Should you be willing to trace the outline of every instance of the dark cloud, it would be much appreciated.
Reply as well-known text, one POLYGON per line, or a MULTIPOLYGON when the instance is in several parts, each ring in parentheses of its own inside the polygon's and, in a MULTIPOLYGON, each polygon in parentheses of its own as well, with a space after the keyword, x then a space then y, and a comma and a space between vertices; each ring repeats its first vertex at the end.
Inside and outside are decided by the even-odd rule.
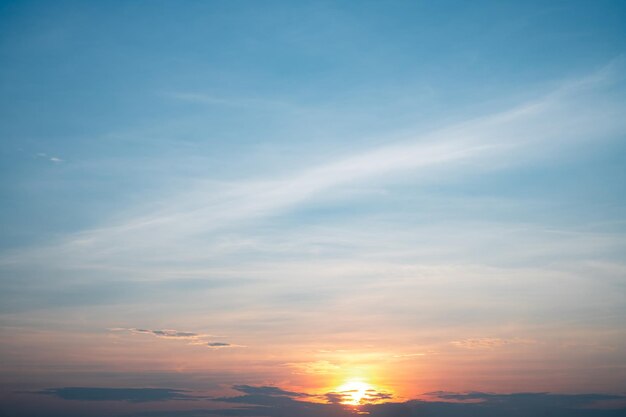
MULTIPOLYGON (((353 417, 359 413, 373 417, 459 417, 548 417, 626 417, 626 396, 595 394, 567 395, 540 393, 498 394, 479 393, 477 392, 464 394, 440 392, 428 394, 435 397, 433 401, 415 400, 400 403, 394 402, 361 405, 357 408, 339 404, 348 393, 329 393, 324 396, 328 403, 306 401, 304 397, 314 397, 308 394, 285 391, 276 387, 257 387, 244 385, 233 387, 245 395, 215 399, 219 401, 239 405, 234 408, 220 409, 200 409, 169 413, 153 412, 142 415, 151 416, 194 417, 209 416, 274 417, 353 417)), ((377 396, 382 400, 387 400, 390 394, 373 392, 371 396, 377 396)))
POLYGON ((400 404, 384 404, 372 406, 366 409, 372 417, 428 416, 439 417, 465 416, 470 417, 533 417, 537 416, 564 417, 614 417, 626 415, 626 397, 621 396, 592 394, 576 395, 562 395, 541 393, 495 394, 476 393, 462 394, 447 393, 440 396, 441 401, 421 401, 415 400, 400 404))
POLYGON ((365 397, 366 401, 374 402, 378 402, 384 400, 391 400, 393 397, 393 395, 388 393, 380 392, 374 392, 370 393, 366 393, 365 397))
POLYGON ((310 396, 309 394, 289 391, 286 391, 274 386, 260 386, 240 385, 236 385, 232 388, 246 394, 255 394, 273 396, 298 397, 306 397, 310 396))
MULTIPOLYGON (((269 386, 236 385, 232 388, 244 394, 236 396, 215 398, 214 401, 220 402, 253 405, 260 405, 266 407, 290 407, 292 403, 297 402, 293 399, 300 398, 310 397, 310 394, 288 391, 284 390, 277 387, 269 386)), ((244 409, 249 410, 250 406, 244 409)))
MULTIPOLYGON (((39 392, 63 399, 89 402, 114 401, 138 403, 175 400, 180 401, 209 400, 195 403, 201 406, 194 409, 187 406, 185 410, 119 411, 108 413, 107 416, 142 417, 197 417, 208 416, 241 417, 352 417, 361 414, 371 417, 503 417, 626 417, 626 396, 605 394, 583 394, 573 395, 542 393, 528 393, 496 394, 476 392, 465 393, 437 392, 424 394, 430 400, 412 400, 404 402, 391 402, 390 394, 369 390, 368 394, 379 399, 379 403, 368 403, 357 407, 340 404, 348 393, 335 392, 320 396, 299 392, 289 391, 273 386, 236 385, 232 387, 241 394, 212 399, 190 395, 185 390, 148 388, 94 388, 76 387, 54 388, 39 392)), ((63 417, 77 417, 81 414, 68 411, 63 417)), ((44 413, 40 414, 24 414, 28 417, 38 415, 53 415, 44 413)), ((102 403, 96 409, 102 411, 102 403)))
POLYGON ((186 394, 185 390, 170 389, 164 388, 110 388, 88 387, 63 387, 61 388, 51 388, 38 392, 41 394, 52 395, 67 400, 90 401, 115 401, 138 402, 164 401, 173 400, 195 400, 196 397, 186 394))
POLYGON ((345 401, 347 394, 342 393, 330 392, 324 395, 327 402, 331 404, 339 404, 345 401))
POLYGON ((621 403, 626 405, 626 396, 607 394, 574 394, 528 393, 498 394, 477 392, 463 393, 436 392, 438 393, 430 393, 440 400, 464 402, 468 403, 471 402, 484 407, 505 406, 511 406, 518 409, 531 408, 591 408, 612 403, 613 402, 617 404, 621 403))
POLYGON ((223 342, 209 342, 208 341, 207 346, 215 348, 225 347, 229 347, 233 346, 232 344, 223 342))
MULTIPOLYGON (((383 401, 390 400, 394 397, 392 394, 372 389, 367 389, 363 394, 360 400, 360 404, 369 404, 378 403, 383 401)), ((327 393, 323 396, 328 403, 335 404, 339 404, 349 402, 353 400, 353 394, 359 391, 357 390, 342 390, 344 391, 332 392, 327 393)))

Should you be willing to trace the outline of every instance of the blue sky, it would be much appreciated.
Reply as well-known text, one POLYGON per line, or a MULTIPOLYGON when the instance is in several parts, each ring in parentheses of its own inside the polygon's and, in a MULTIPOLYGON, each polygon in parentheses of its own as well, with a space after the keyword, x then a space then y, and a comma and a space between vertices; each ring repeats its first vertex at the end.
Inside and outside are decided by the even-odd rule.
MULTIPOLYGON (((0 382, 6 393, 18 388, 48 390, 77 387, 145 388, 219 390, 230 384, 272 385, 299 392, 323 392, 357 377, 405 401, 429 390, 510 392, 527 391, 623 393, 626 331, 622 322, 625 311, 626 95, 626 6, 620 1, 518 2, 352 2, 207 1, 65 2, 1 2, 0 7, 0 192, 2 197, 0 248, 0 354, 9 359, 0 382)), ((21 402, 11 393, 5 402, 21 402)))
POLYGON ((228 2, 192 2, 181 8, 167 3, 64 3, 10 2, 3 6, 2 45, 2 111, 8 121, 2 124, 4 189, 16 209, 5 212, 11 240, 29 240, 47 233, 81 230, 102 218, 104 208, 118 209, 140 192, 158 190, 166 182, 188 177, 236 178, 256 174, 255 165, 262 174, 291 161, 305 162, 310 156, 341 154, 364 149, 410 132, 422 132, 506 108, 550 90, 565 80, 586 76, 619 57, 624 44, 621 3, 555 2, 551 4, 503 2, 479 4, 398 2, 388 6, 364 1, 357 6, 349 2, 239 4, 228 2), (50 167, 31 159, 36 154, 60 155, 70 167, 50 167), (179 160, 192 155, 204 159, 196 164, 180 166, 179 160), (49 191, 63 198, 50 198, 49 191), (67 210, 76 212, 69 220, 67 210))

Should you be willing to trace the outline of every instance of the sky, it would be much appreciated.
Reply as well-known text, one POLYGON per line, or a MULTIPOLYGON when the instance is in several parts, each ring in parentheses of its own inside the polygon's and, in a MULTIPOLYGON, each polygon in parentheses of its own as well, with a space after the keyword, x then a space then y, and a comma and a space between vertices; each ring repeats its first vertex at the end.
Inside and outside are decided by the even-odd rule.
POLYGON ((621 1, 192 1, 22 1, 0 1, 0 416, 162 416, 339 417, 366 413, 374 417, 427 416, 535 416, 548 409, 555 417, 626 415, 626 4, 621 1))

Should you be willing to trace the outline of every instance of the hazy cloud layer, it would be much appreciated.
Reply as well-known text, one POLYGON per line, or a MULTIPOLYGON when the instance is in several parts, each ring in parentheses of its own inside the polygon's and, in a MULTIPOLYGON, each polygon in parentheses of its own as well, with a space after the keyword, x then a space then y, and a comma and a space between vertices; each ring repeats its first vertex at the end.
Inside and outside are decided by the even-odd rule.
POLYGON ((626 396, 598 394, 565 395, 542 393, 491 394, 478 392, 465 394, 461 393, 430 393, 434 401, 415 400, 364 405, 357 408, 338 404, 338 398, 331 396, 327 404, 303 400, 304 394, 290 392, 274 387, 260 387, 238 386, 234 388, 246 393, 241 396, 219 398, 217 401, 240 404, 238 407, 223 409, 200 409, 166 412, 150 412, 139 414, 145 416, 162 416, 183 417, 213 415, 224 416, 289 417, 353 417, 357 412, 374 417, 460 417, 535 417, 544 415, 554 417, 612 417, 623 416, 626 411, 626 396))
MULTIPOLYGON (((570 395, 543 393, 529 393, 495 394, 477 392, 469 393, 452 393, 440 392, 427 394, 433 401, 415 400, 400 403, 391 401, 391 394, 376 392, 367 392, 373 402, 385 401, 381 404, 370 404, 366 402, 357 409, 374 417, 397 417, 429 415, 435 417, 470 416, 483 417, 509 416, 530 417, 548 414, 557 417, 578 416, 582 417, 617 416, 626 412, 626 395, 590 394, 570 395)), ((263 387, 235 386, 234 388, 246 394, 242 396, 220 398, 218 401, 248 404, 238 409, 197 411, 200 415, 205 414, 248 416, 284 416, 288 415, 300 417, 327 416, 354 416, 355 408, 339 404, 349 393, 329 393, 325 395, 328 404, 313 403, 302 399, 308 394, 284 391, 276 387, 263 387)))
POLYGON ((62 388, 51 388, 38 392, 41 394, 52 395, 65 400, 88 401, 122 401, 139 403, 140 402, 165 401, 172 400, 194 400, 193 396, 186 394, 185 390, 154 388, 107 388, 85 387, 64 387, 62 388))
POLYGON ((319 361, 307 362, 290 363, 284 364, 293 369, 293 373, 312 374, 329 374, 337 371, 341 369, 339 366, 326 360, 317 360, 319 361))
POLYGON ((517 338, 510 339, 494 338, 469 338, 451 342, 451 344, 455 346, 460 348, 471 349, 492 349, 501 347, 509 345, 521 345, 532 344, 537 343, 533 340, 517 338))

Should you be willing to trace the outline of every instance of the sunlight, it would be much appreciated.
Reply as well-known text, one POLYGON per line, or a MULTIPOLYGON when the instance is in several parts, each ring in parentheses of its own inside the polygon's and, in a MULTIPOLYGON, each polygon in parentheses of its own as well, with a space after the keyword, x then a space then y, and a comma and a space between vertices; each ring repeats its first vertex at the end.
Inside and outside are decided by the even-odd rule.
POLYGON ((367 397, 368 392, 375 391, 373 387, 369 384, 363 381, 359 380, 351 380, 336 388, 338 393, 342 394, 342 399, 340 403, 350 405, 357 405, 361 404, 363 400, 367 397))

